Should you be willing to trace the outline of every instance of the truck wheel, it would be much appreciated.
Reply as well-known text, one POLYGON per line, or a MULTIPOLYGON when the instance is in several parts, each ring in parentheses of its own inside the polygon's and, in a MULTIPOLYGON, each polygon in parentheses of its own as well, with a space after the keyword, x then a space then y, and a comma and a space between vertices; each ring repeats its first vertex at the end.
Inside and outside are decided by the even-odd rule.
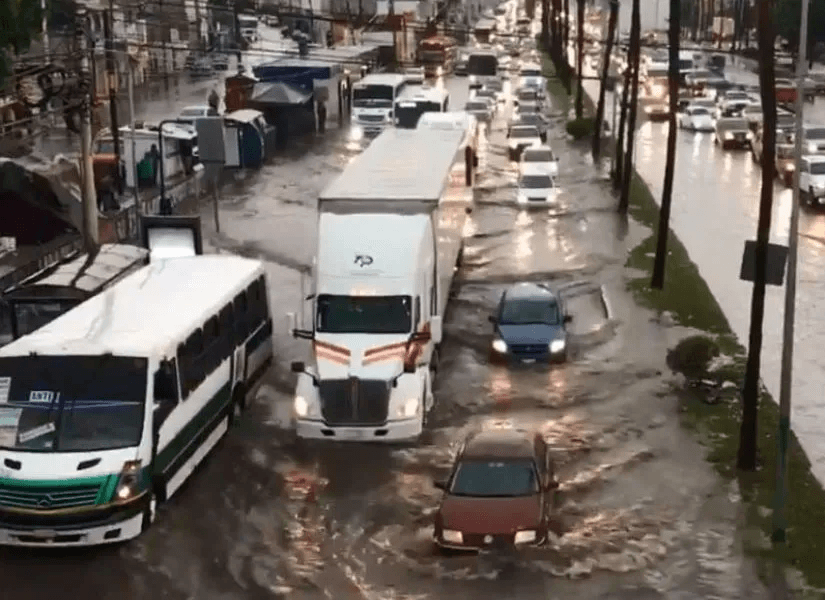
POLYGON ((141 532, 145 532, 151 525, 154 521, 156 516, 157 500, 154 491, 150 491, 148 499, 142 515, 141 532))
POLYGON ((228 409, 229 427, 232 427, 242 414, 245 409, 245 390, 243 385, 238 385, 233 392, 231 401, 228 409))

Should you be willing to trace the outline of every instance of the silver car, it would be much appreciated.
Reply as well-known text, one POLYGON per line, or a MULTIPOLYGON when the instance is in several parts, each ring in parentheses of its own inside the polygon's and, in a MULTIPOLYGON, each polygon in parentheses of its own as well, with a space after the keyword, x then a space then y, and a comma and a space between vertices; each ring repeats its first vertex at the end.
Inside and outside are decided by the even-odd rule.
POLYGON ((464 111, 474 117, 478 120, 489 124, 492 121, 493 111, 491 103, 487 99, 477 98, 469 101, 465 104, 464 111))

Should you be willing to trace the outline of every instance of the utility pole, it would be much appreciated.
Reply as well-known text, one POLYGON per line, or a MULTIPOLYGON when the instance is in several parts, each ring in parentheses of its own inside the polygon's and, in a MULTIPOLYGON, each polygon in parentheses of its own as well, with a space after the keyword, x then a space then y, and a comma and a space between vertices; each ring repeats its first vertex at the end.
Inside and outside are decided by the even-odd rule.
POLYGON ((807 70, 807 42, 809 7, 810 0, 802 0, 802 8, 799 53, 797 64, 797 84, 795 150, 796 168, 794 174, 793 196, 790 219, 784 315, 783 342, 781 364, 777 466, 776 464, 776 485, 773 515, 773 543, 784 543, 786 539, 786 507, 788 492, 787 469, 787 456, 790 433, 794 333, 796 291, 800 192, 799 183, 803 144, 804 81, 807 70))
POLYGON ((197 42, 196 47, 199 50, 204 50, 203 37, 202 39, 201 30, 202 25, 201 16, 201 5, 200 7, 201 0, 194 0, 196 27, 197 42))
POLYGON ((242 64, 242 53, 241 46, 242 40, 239 19, 239 13, 237 1, 233 1, 232 5, 234 24, 234 30, 237 50, 236 52, 238 69, 242 64))
POLYGON ((398 67, 398 50, 397 33, 395 21, 394 17, 395 15, 395 7, 394 0, 388 0, 388 8, 389 20, 392 28, 393 40, 394 59, 396 70, 398 67))
MULTIPOLYGON (((98 211, 91 150, 92 141, 91 126, 91 107, 93 90, 87 85, 88 90, 83 101, 81 116, 81 165, 83 216, 83 235, 87 252, 92 253, 96 251, 99 244, 98 211)), ((80 45, 82 77, 86 82, 90 81, 90 49, 88 41, 88 15, 85 7, 78 5, 77 13, 79 41, 80 45)))
POLYGON ((166 90, 168 91, 169 87, 168 72, 167 39, 168 25, 163 13, 163 0, 159 0, 159 7, 161 31, 161 44, 164 84, 166 90))
POLYGON ((45 58, 47 63, 51 62, 50 45, 48 26, 48 12, 46 0, 41 0, 42 20, 41 26, 42 28, 43 45, 45 58))
POLYGON ((131 168, 134 185, 134 191, 137 214, 140 215, 142 211, 138 181, 138 174, 136 152, 135 119, 134 96, 134 72, 131 58, 127 56, 128 66, 128 92, 129 114, 129 124, 131 147, 131 168))
POLYGON ((109 92, 110 126, 114 148, 115 160, 115 186, 119 194, 123 192, 123 183, 121 175, 121 159, 120 138, 117 101, 117 92, 115 88, 117 77, 117 63, 115 54, 114 31, 114 0, 109 0, 109 7, 106 22, 106 30, 107 66, 109 78, 109 92))

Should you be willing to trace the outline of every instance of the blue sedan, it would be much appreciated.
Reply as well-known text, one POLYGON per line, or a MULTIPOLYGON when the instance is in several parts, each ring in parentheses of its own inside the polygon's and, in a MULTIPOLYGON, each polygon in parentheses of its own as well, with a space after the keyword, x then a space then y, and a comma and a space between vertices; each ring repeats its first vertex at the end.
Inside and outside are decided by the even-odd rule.
POLYGON ((494 338, 492 344, 493 358, 527 362, 548 361, 562 362, 566 360, 568 351, 566 324, 572 320, 572 316, 566 315, 562 299, 546 286, 530 283, 521 283, 502 293, 496 315, 489 318, 494 327, 494 338))

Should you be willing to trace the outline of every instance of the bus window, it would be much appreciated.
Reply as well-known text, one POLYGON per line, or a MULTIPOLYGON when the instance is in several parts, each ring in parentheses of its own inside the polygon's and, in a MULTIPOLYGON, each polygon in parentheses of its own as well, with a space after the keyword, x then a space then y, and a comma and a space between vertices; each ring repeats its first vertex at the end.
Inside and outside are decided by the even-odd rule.
POLYGON ((190 336, 187 341, 185 346, 186 366, 186 371, 183 375, 187 392, 188 393, 192 391, 203 381, 205 372, 202 359, 204 348, 202 331, 199 329, 190 336))
POLYGON ((233 301, 235 329, 235 345, 238 346, 244 341, 248 334, 249 329, 248 318, 248 308, 247 292, 241 292, 233 301))
POLYGON ((219 324, 221 336, 221 345, 222 345, 225 353, 230 353, 234 347, 234 322, 232 305, 228 305, 222 309, 219 316, 219 324))
POLYGON ((203 329, 204 359, 204 366, 206 370, 211 372, 218 366, 221 360, 220 335, 219 322, 218 317, 212 317, 206 323, 203 329))
POLYGON ((178 377, 176 364, 174 359, 170 360, 164 361, 156 372, 154 379, 154 401, 167 405, 176 405, 179 399, 178 386, 178 377))

